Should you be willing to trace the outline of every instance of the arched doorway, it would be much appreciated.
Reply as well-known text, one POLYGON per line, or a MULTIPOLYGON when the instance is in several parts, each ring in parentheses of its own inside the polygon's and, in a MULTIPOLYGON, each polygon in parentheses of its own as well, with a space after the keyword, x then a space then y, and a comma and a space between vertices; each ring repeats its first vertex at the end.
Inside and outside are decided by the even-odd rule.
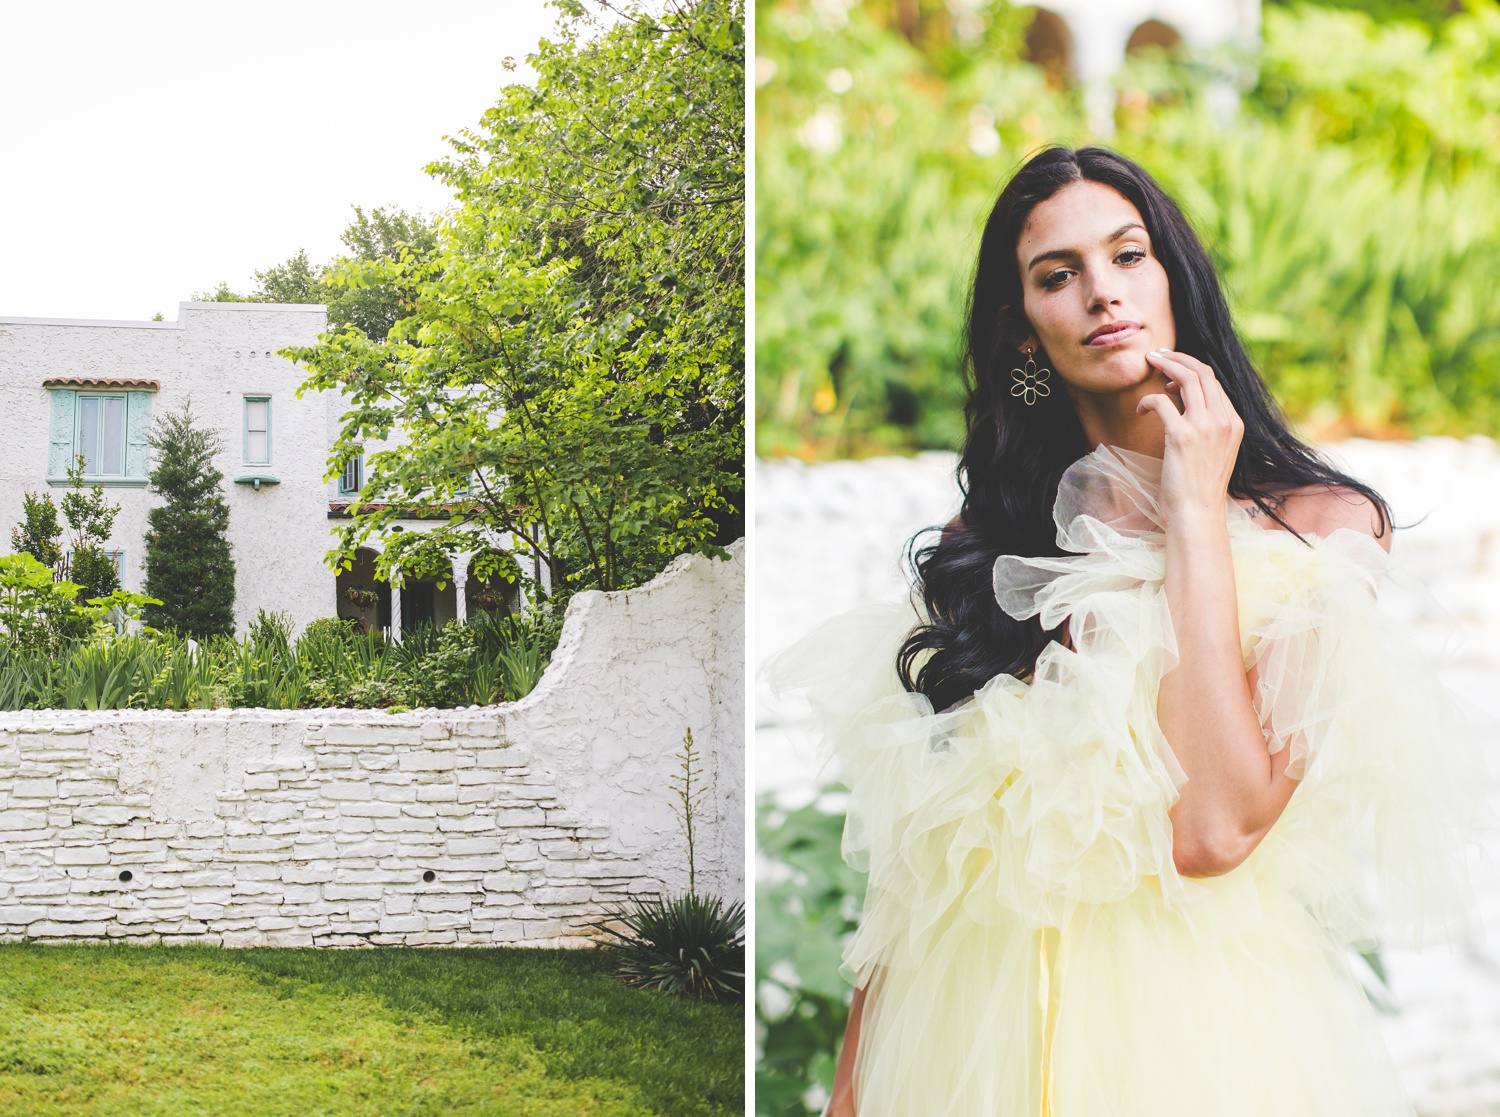
POLYGON ((521 611, 521 593, 519 580, 509 580, 499 575, 492 575, 484 579, 476 576, 475 569, 482 556, 476 555, 469 563, 465 592, 468 616, 472 619, 479 611, 502 617, 517 614, 521 611))
POLYGON ((1073 36, 1066 22, 1059 15, 1040 7, 1026 33, 1025 41, 1026 59, 1044 70, 1049 85, 1060 89, 1070 84, 1076 74, 1073 36))
POLYGON ((1182 47, 1183 41, 1181 34, 1171 24, 1155 19, 1149 19, 1136 27, 1129 38, 1126 48, 1126 56, 1129 57, 1154 48, 1165 53, 1175 53, 1182 47))
POLYGON ((362 547, 356 550, 353 563, 349 569, 339 571, 336 582, 337 604, 336 614, 339 618, 352 621, 363 631, 382 631, 391 624, 391 597, 389 584, 376 576, 377 551, 362 547))
POLYGON ((425 625, 440 628, 457 618, 456 589, 451 576, 445 580, 445 584, 439 589, 434 578, 419 578, 406 574, 401 581, 401 617, 403 634, 425 625))

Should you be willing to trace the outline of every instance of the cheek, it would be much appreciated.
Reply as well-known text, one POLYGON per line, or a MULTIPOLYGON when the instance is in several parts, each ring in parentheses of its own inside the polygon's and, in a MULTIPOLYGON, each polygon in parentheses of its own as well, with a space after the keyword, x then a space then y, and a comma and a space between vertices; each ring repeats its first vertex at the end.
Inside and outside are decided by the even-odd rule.
POLYGON ((1048 342, 1064 335, 1070 336, 1076 327, 1069 321, 1067 300, 1056 297, 1043 297, 1028 288, 1023 303, 1026 315, 1044 348, 1048 348, 1048 342))
POLYGON ((1141 306, 1159 326, 1165 327, 1173 324, 1173 314, 1171 304, 1169 281, 1164 269, 1158 262, 1152 260, 1148 268, 1142 268, 1142 286, 1139 294, 1141 306))

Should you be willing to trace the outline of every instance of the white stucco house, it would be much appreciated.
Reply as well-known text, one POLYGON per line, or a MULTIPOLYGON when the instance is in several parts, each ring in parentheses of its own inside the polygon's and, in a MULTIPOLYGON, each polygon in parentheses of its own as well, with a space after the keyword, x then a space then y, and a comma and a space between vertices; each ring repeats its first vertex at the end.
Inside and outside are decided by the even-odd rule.
MULTIPOLYGON (((297 392, 305 373, 276 352, 289 345, 311 344, 326 327, 325 306, 184 302, 175 321, 110 321, 0 317, 0 389, 8 436, 0 441, 0 527, 21 522, 23 493, 50 491, 56 500, 66 489, 68 464, 83 456, 87 482, 102 485, 120 509, 108 547, 115 555, 124 588, 143 591, 146 514, 161 498, 146 489, 151 457, 147 439, 155 415, 190 398, 197 421, 218 431, 224 448, 216 464, 225 475, 230 514, 229 536, 237 569, 235 616, 240 633, 261 609, 289 614, 298 630, 316 618, 340 615, 399 633, 419 623, 466 619, 471 603, 489 603, 514 589, 485 586, 470 576, 471 555, 455 559, 453 579, 443 588, 408 577, 396 588, 373 578, 377 548, 361 549, 352 570, 336 575, 324 562, 362 481, 359 461, 332 481, 324 477, 345 406, 339 393, 297 392)), ((425 530, 434 521, 410 520, 393 530, 425 530)))

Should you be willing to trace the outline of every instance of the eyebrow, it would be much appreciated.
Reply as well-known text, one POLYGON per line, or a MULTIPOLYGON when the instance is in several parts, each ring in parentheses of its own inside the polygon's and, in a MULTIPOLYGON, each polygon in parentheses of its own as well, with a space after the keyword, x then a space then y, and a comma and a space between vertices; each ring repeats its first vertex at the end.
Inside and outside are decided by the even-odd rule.
MULTIPOLYGON (((1028 271, 1042 261, 1057 258, 1070 258, 1076 254, 1073 250, 1063 249, 1054 249, 1039 254, 1030 261, 1027 266, 1028 271)), ((1128 222, 1117 229, 1105 239, 1105 244, 1118 239, 1132 229, 1139 229, 1145 231, 1143 226, 1138 222, 1128 222)))

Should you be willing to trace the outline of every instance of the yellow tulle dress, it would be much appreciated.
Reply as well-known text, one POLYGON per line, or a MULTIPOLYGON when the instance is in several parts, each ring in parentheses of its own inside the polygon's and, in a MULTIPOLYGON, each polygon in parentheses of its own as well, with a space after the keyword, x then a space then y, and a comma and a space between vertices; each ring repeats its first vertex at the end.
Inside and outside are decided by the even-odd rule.
POLYGON ((1389 557, 1372 538, 1346 529, 1307 544, 1226 502, 1246 666, 1269 751, 1292 749, 1288 771, 1301 781, 1283 815, 1245 863, 1220 878, 1186 879, 1174 869, 1169 812, 1185 779, 1155 718, 1159 679, 1177 660, 1165 593, 1158 460, 1103 445, 1065 473, 1054 510, 1065 558, 999 559, 994 589, 1005 611, 1052 628, 1068 618, 1074 650, 1051 643, 1028 680, 997 676, 968 701, 940 714, 898 683, 895 650, 917 619, 910 605, 865 609, 827 624, 779 659, 776 685, 806 689, 849 794, 844 856, 869 877, 861 925, 845 951, 845 974, 868 992, 854 1075, 859 1117, 1412 1117, 1347 948, 1466 933, 1469 907, 1462 844, 1454 824, 1468 815, 1475 781, 1458 709, 1409 636, 1376 602, 1389 557))

